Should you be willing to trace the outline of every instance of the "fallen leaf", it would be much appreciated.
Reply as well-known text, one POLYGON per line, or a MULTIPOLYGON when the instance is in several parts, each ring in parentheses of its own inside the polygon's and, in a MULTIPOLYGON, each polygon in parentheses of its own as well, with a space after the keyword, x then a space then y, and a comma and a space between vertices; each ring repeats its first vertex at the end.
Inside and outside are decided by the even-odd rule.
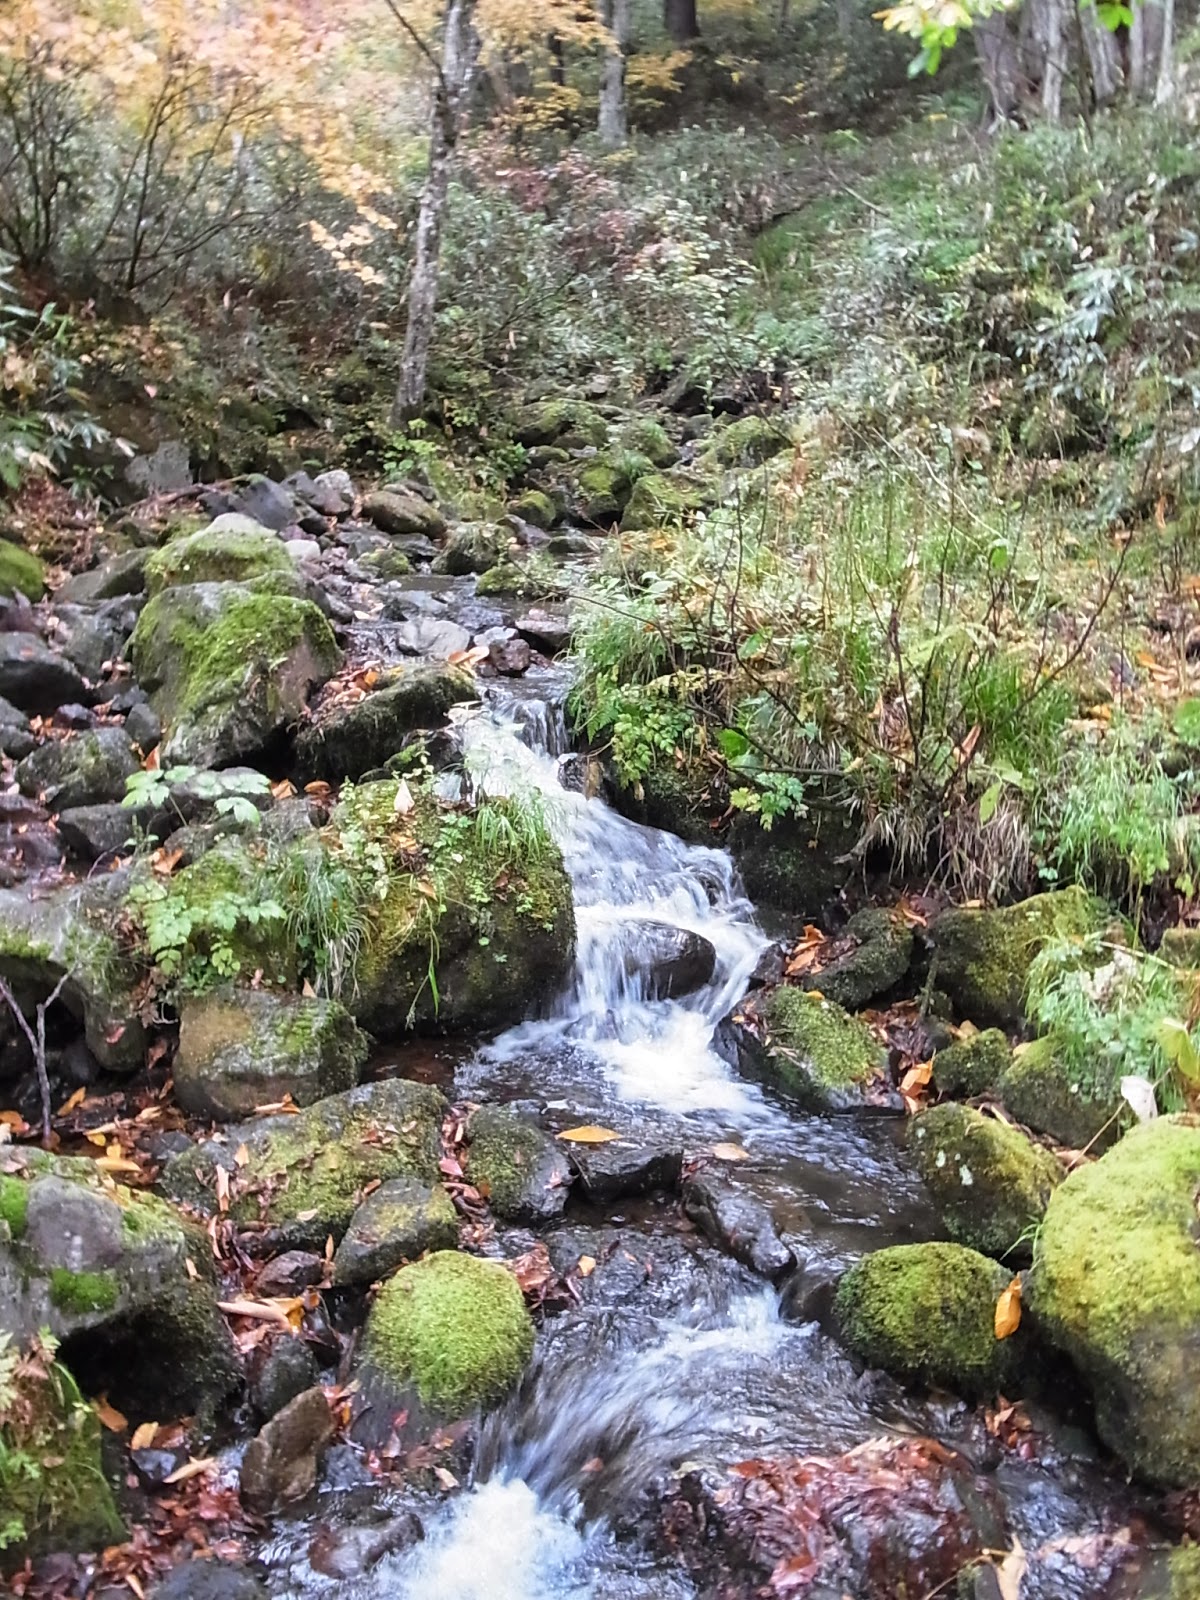
POLYGON ((235 1153, 234 1158, 236 1164, 239 1168, 243 1168, 248 1165, 250 1158, 248 1147, 243 1141, 238 1147, 235 1153))
POLYGON ((1022 1309, 1021 1292, 1021 1280, 1019 1275, 1013 1278, 1008 1286, 1000 1295, 996 1303, 994 1319, 994 1332, 997 1340, 1003 1340, 1014 1334, 1020 1326, 1022 1309))
POLYGON ((589 1277, 594 1271, 597 1264, 595 1258, 588 1255, 584 1255, 579 1258, 577 1265, 577 1270, 582 1278, 589 1277))
POLYGON ((162 1480, 164 1484, 174 1484, 186 1482, 212 1469, 216 1464, 216 1458, 204 1458, 198 1459, 192 1458, 162 1480))
POLYGON ((1022 1580, 1027 1571, 1028 1562, 1019 1539, 1013 1534, 1013 1547, 995 1569, 996 1580, 1003 1600, 1021 1600, 1022 1580))
POLYGON ((153 1447, 158 1431, 158 1422, 150 1421, 142 1424, 135 1430, 130 1441, 130 1449, 134 1451, 148 1449, 153 1447))
POLYGON ((87 1092, 85 1086, 76 1089, 59 1109, 57 1115, 62 1116, 68 1115, 84 1102, 87 1092))
POLYGON ((127 1418, 118 1410, 109 1403, 105 1395, 101 1395, 92 1402, 93 1408, 103 1426, 109 1431, 116 1433, 124 1432, 128 1426, 127 1418))
POLYGON ((160 848, 154 851, 150 858, 152 870, 158 875, 164 877, 170 877, 186 853, 181 849, 168 852, 160 848))
POLYGON ((191 1281, 197 1281, 199 1276, 198 1270, 193 1260, 189 1256, 185 1260, 185 1268, 187 1275, 191 1281))
POLYGON ((289 1301, 239 1299, 231 1301, 218 1302, 219 1309, 229 1315, 274 1322, 289 1329, 293 1326, 290 1312, 297 1308, 303 1309, 301 1300, 289 1301))
POLYGON ((308 979, 305 979, 302 986, 302 996, 306 998, 316 998, 316 990, 308 979))
POLYGON ((459 1488, 459 1480, 446 1468, 438 1466, 433 1469, 435 1477, 442 1488, 449 1491, 459 1488))
POLYGON ((396 815, 407 815, 412 812, 415 807, 415 800, 405 779, 401 778, 398 783, 393 808, 396 815))
POLYGON ((230 1201, 230 1176, 227 1170, 220 1166, 216 1166, 215 1185, 219 1211, 223 1213, 228 1212, 230 1201))
POLYGON ((141 1176, 142 1170, 137 1162, 121 1157, 107 1154, 95 1159, 95 1166, 103 1171, 120 1174, 141 1176))
POLYGON ((596 1125, 584 1125, 560 1132, 558 1138, 564 1141, 585 1144, 600 1144, 613 1141, 621 1137, 616 1131, 596 1125))
POLYGON ((719 1160, 733 1162, 738 1162, 751 1159, 750 1153, 739 1145, 733 1142, 724 1141, 716 1144, 712 1147, 712 1155, 719 1160))

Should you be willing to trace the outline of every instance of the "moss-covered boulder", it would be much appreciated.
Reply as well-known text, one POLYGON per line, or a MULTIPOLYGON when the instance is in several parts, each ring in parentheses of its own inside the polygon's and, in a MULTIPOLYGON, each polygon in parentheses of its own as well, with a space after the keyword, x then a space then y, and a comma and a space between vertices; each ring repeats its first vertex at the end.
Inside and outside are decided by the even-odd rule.
POLYGON ((994 1086, 1009 1113, 1019 1122, 1073 1149, 1104 1149, 1116 1141, 1132 1115, 1120 1094, 1119 1083, 1085 1079, 1069 1066, 1050 1035, 1018 1046, 1011 1054, 1010 1061, 994 1086))
POLYGON ((380 1038, 395 1037, 413 1024, 447 1031, 484 1031, 522 1020, 560 988, 573 960, 575 929, 572 893, 559 850, 542 826, 521 821, 516 801, 486 800, 487 815, 450 815, 423 792, 410 812, 397 812, 398 781, 367 783, 344 797, 331 823, 333 831, 349 829, 377 844, 392 869, 387 895, 372 905, 356 970, 356 992, 346 1000, 361 1025, 380 1038))
POLYGON ((356 1209, 334 1257, 333 1282, 338 1287, 370 1283, 384 1278, 406 1263, 415 1261, 428 1252, 454 1250, 458 1241, 458 1213, 443 1187, 414 1178, 396 1178, 381 1185, 356 1209))
POLYGON ((674 465, 678 458, 678 452, 662 424, 650 417, 633 419, 621 428, 617 441, 624 450, 645 458, 656 468, 664 469, 674 465))
POLYGON ((965 1106, 949 1103, 923 1111, 908 1126, 908 1144, 922 1178, 953 1239, 985 1254, 1011 1261, 1029 1260, 1033 1233, 1064 1173, 1056 1158, 1009 1125, 965 1106))
POLYGON ((768 832, 753 816, 741 814, 732 819, 726 842, 741 872, 748 893, 758 904, 778 911, 789 918, 819 919, 836 899, 852 875, 851 854, 859 838, 859 823, 835 797, 814 792, 807 800, 808 814, 800 819, 779 819, 768 832))
POLYGON ((792 447, 793 441, 790 431, 778 422, 767 418, 751 415, 734 420, 715 432, 705 452, 723 467, 757 467, 792 447))
POLYGON ((223 766, 268 751, 303 717, 310 692, 333 675, 342 659, 328 622, 312 602, 276 592, 262 584, 201 583, 166 589, 147 603, 127 646, 140 686, 149 693, 164 725, 163 761, 223 766))
POLYGON ((555 1140, 511 1108, 491 1106, 476 1110, 468 1121, 469 1151, 466 1168, 467 1180, 484 1195, 494 1213, 503 1220, 526 1225, 536 1225, 552 1221, 564 1211, 572 1175, 566 1152, 555 1140))
POLYGON ((432 564, 434 572, 456 576, 463 576, 488 571, 506 557, 511 540, 511 534, 508 528, 479 523, 459 525, 450 535, 442 551, 432 564))
POLYGON ((481 597, 522 595, 526 590, 527 578, 526 570, 514 562, 504 561, 490 568, 479 576, 476 586, 476 594, 481 597))
POLYGON ((988 1029, 963 1036, 935 1054, 933 1065, 933 1081, 940 1095, 956 1098, 974 1098, 995 1090, 1010 1064, 1012 1053, 1008 1038, 1000 1029, 988 1029))
POLYGON ((229 1129, 223 1142, 207 1142, 172 1158, 164 1169, 161 1184, 166 1194, 211 1216, 218 1211, 217 1171, 222 1168, 229 1177, 229 1216, 241 1227, 266 1233, 273 1248, 322 1248, 329 1235, 340 1241, 368 1184, 410 1176, 431 1184, 437 1181, 441 1122, 448 1107, 442 1095, 431 1087, 398 1080, 361 1086, 327 1098, 291 1116, 271 1117, 229 1129), (245 1145, 245 1160, 239 1164, 235 1153, 245 1145))
POLYGON ((414 569, 410 556, 400 549, 391 546, 368 551, 357 558, 358 565, 365 569, 380 581, 392 581, 411 574, 414 569))
POLYGON ((145 1415, 160 1416, 214 1402, 229 1392, 238 1377, 230 1334, 217 1308, 210 1247, 203 1231, 186 1223, 166 1201, 114 1184, 93 1162, 18 1149, 10 1152, 0 1184, 0 1214, 7 1237, 0 1241, 0 1332, 24 1341, 45 1327, 61 1342, 64 1357, 89 1393, 106 1389, 119 1404, 126 1400, 145 1415))
POLYGON ((551 496, 535 488, 530 488, 508 504, 509 511, 524 522, 534 527, 547 531, 555 526, 559 518, 559 510, 551 496))
POLYGON ((1025 1020, 1025 999, 1030 962, 1050 940, 1082 938, 1103 928, 1111 919, 1109 908, 1078 886, 1035 896, 1009 907, 984 909, 953 908, 942 913, 931 928, 937 986, 947 993, 961 1014, 979 1024, 1010 1029, 1020 1028, 1025 1020))
POLYGON ((604 446, 608 436, 608 425, 603 416, 585 401, 561 398, 537 401, 522 408, 513 419, 512 431, 515 441, 527 447, 558 445, 566 449, 604 446))
POLYGON ((176 1100, 188 1112, 225 1122, 252 1115, 258 1106, 277 1104, 287 1096, 300 1107, 356 1086, 368 1052, 368 1042, 344 1007, 335 1000, 258 990, 229 988, 212 994, 185 996, 180 1007, 180 1038, 173 1073, 176 1100))
POLYGON ((388 535, 397 536, 417 535, 432 539, 439 539, 446 532, 446 521, 439 509, 419 495, 402 490, 384 488, 367 494, 362 501, 362 516, 388 535))
POLYGON ((128 883, 126 872, 103 874, 34 899, 19 891, 0 891, 0 975, 7 980, 28 1015, 67 977, 60 1002, 82 1022, 88 1047, 101 1065, 115 1072, 131 1072, 145 1064, 145 1035, 138 992, 144 973, 118 936, 117 925, 128 883))
POLYGON ((1169 928, 1163 933, 1158 952, 1162 959, 1172 965, 1185 970, 1195 971, 1200 970, 1200 927, 1188 924, 1169 928))
POLYGON ((22 594, 32 601, 40 599, 45 590, 45 579, 43 566, 39 558, 30 552, 6 540, 0 539, 0 597, 11 597, 17 594, 22 594))
POLYGON ((698 512, 713 507, 719 498, 719 491, 711 481, 699 475, 674 471, 669 473, 656 471, 639 477, 633 487, 621 517, 621 527, 625 530, 642 531, 687 520, 698 512))
POLYGON ((1200 1484, 1200 1387, 1195 1380, 1200 1352, 1200 1262, 1196 1200, 1200 1187, 1200 1125, 1190 1118, 1162 1118, 1135 1128, 1096 1163, 1080 1167, 1055 1191, 1038 1237, 1029 1287, 1029 1303, 1045 1336, 1069 1356, 1092 1388, 1099 1435, 1138 1475, 1155 1483, 1180 1487, 1200 1484))
POLYGON ((0 1567, 14 1567, 46 1555, 98 1550, 128 1537, 102 1466, 99 1420, 94 1409, 84 1402, 72 1374, 35 1340, 26 1348, 11 1352, 24 1358, 14 1377, 11 1402, 0 1410, 0 1530, 4 1535, 0 1567))
POLYGON ((819 967, 800 977, 800 987, 816 989, 829 1000, 850 1010, 861 1008, 874 999, 885 994, 903 980, 909 970, 913 949, 913 931, 899 915, 880 908, 866 908, 850 918, 840 936, 821 952, 825 957, 819 967))
POLYGON ((443 727, 451 707, 478 699, 478 688, 472 675, 458 668, 431 666, 405 671, 391 682, 386 682, 355 704, 334 707, 320 720, 303 729, 296 742, 297 767, 305 777, 315 776, 333 782, 361 777, 365 773, 382 768, 398 753, 411 733, 443 727))
POLYGON ((242 582, 277 575, 289 580, 295 573, 294 563, 285 543, 272 531, 243 516, 224 513, 202 530, 171 540, 147 558, 144 569, 146 589, 152 596, 167 588, 205 582, 242 582))
POLYGON ((812 1110, 844 1110, 859 1107, 880 1094, 889 1095, 886 1052, 867 1025, 821 995, 782 984, 769 994, 758 1013, 763 1029, 764 1067, 765 1073, 812 1110))
POLYGON ((947 1388, 971 1397, 986 1397, 1004 1389, 1018 1374, 1022 1342, 1016 1337, 1000 1340, 995 1337, 995 1306, 1012 1275, 995 1262, 961 1244, 923 1243, 885 1248, 868 1255, 844 1276, 835 1295, 834 1310, 840 1335, 849 1348, 864 1361, 910 1382, 947 1388))
POLYGON ((450 1421, 496 1405, 513 1389, 533 1353, 534 1329, 515 1277, 503 1265, 452 1252, 440 1252, 401 1270, 385 1285, 370 1313, 364 1336, 364 1358, 373 1380, 383 1379, 400 1395, 411 1392, 428 1414, 450 1421))
POLYGON ((122 729, 110 726, 84 730, 62 739, 48 739, 19 764, 15 775, 22 793, 40 797, 55 811, 121 799, 125 793, 126 779, 140 768, 130 741, 122 729))

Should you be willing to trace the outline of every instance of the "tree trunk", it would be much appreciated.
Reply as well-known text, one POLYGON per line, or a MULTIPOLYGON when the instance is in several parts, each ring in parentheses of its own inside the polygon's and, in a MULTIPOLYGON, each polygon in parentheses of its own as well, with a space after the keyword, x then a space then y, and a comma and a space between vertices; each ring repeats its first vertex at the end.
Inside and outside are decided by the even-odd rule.
POLYGON ((1053 124, 1061 120, 1063 84, 1066 70, 1068 48, 1064 20, 1062 0, 1045 0, 1042 10, 1041 25, 1041 40, 1044 51, 1041 102, 1043 115, 1053 124))
POLYGON ((835 9, 835 19, 837 32, 842 39, 848 39, 853 36, 856 13, 854 0, 836 0, 835 9))
POLYGON ((566 87, 566 66, 564 42, 560 34, 554 33, 549 36, 547 46, 550 59, 550 81, 559 87, 566 87))
POLYGON ((630 0, 601 0, 601 17, 608 31, 600 85, 598 131, 602 143, 611 148, 621 146, 627 138, 627 119, 625 89, 625 52, 629 35, 630 0))
POLYGON ((1163 0, 1162 34, 1155 97, 1155 103, 1160 106, 1170 103, 1174 96, 1175 84, 1174 54, 1175 0, 1163 0))
POLYGON ((449 0, 445 15, 442 61, 435 87, 428 168, 419 209, 401 369, 391 414, 392 426, 398 426, 420 413, 425 401, 428 362, 437 298, 440 248, 450 177, 463 107, 474 64, 475 47, 471 25, 476 0, 449 0))
POLYGON ((1008 26, 1005 12, 997 11, 979 19, 973 29, 982 74, 991 99, 994 120, 1000 122, 1009 120, 1028 96, 1028 85, 1021 66, 1018 44, 1008 26))
POLYGON ((1096 14, 1094 5, 1087 0, 1077 0, 1076 12, 1088 64, 1094 101, 1097 106, 1105 106, 1115 99, 1123 86, 1123 72, 1119 45, 1115 35, 1101 24, 1096 14))
POLYGON ((665 29, 672 40, 678 44, 685 44, 699 36, 700 32, 697 14, 697 0, 664 0, 663 9, 663 18, 665 29))

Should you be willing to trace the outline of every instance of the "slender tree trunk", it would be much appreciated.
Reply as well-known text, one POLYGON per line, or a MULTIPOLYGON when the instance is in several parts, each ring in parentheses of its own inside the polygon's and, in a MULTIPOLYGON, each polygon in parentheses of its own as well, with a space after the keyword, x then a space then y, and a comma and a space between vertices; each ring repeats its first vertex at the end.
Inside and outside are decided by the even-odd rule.
POLYGON ((601 142, 614 149, 624 143, 627 136, 627 116, 625 90, 625 53, 629 37, 630 0, 601 0, 601 17, 608 31, 600 88, 598 130, 601 142))
POLYGON ((838 34, 843 39, 848 39, 853 36, 856 13, 854 0, 836 0, 835 11, 835 21, 838 34))
POLYGON ((1105 106, 1115 99, 1123 85, 1123 73, 1119 45, 1115 35, 1101 24, 1096 14, 1094 5, 1085 0, 1076 0, 1076 14, 1089 67, 1093 97, 1097 106, 1105 106))
POLYGON ((1022 69, 1018 44, 1008 26, 1006 13, 999 11, 978 19, 973 29, 981 72, 990 95, 994 119, 999 122, 1009 120, 1028 95, 1028 84, 1022 69))
POLYGON ((1175 84, 1174 54, 1175 0, 1163 0, 1162 34, 1155 97, 1155 103, 1160 106, 1170 103, 1174 96, 1175 84))
POLYGON ((678 44, 685 44, 698 37, 700 32, 697 14, 697 0, 664 0, 663 9, 663 18, 665 29, 672 40, 678 44))
POLYGON ((1138 0, 1132 7, 1133 19, 1128 31, 1128 86, 1130 95, 1137 100, 1145 94, 1148 72, 1147 27, 1148 0, 1138 0))
POLYGON ((561 35, 555 33, 548 36, 547 47, 550 59, 550 79, 557 87, 566 87, 566 67, 564 43, 561 35))
POLYGON ((445 15, 442 60, 435 89, 428 169, 419 209, 401 369, 391 414, 392 426, 398 426, 418 414, 425 403, 428 361, 437 299, 440 246, 451 172, 458 138, 461 114, 473 69, 475 48, 471 24, 476 0, 449 0, 445 15))
POLYGON ((1063 86, 1067 62, 1068 47, 1064 20, 1062 0, 1046 0, 1042 17, 1042 43, 1045 52, 1041 99, 1043 115, 1053 124, 1061 120, 1063 86))

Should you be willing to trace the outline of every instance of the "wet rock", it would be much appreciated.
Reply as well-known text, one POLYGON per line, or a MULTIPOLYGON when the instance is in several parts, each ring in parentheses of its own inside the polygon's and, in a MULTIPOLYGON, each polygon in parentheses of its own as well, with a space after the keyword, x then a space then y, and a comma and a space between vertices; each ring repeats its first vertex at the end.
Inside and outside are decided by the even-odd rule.
POLYGON ((465 1170, 468 1180, 486 1196, 493 1212, 505 1221, 537 1226, 559 1217, 565 1207, 572 1174, 564 1147, 509 1107, 483 1107, 472 1114, 466 1127, 470 1146, 465 1170))
POLYGON ((246 1449, 241 1468, 240 1487, 241 1499, 249 1510, 263 1516, 283 1504, 303 1498, 314 1489, 319 1465, 333 1437, 333 1422, 323 1389, 315 1386, 291 1401, 260 1432, 246 1449))
POLYGON ((1099 1435, 1140 1477, 1165 1485, 1184 1486, 1200 1482, 1200 1390, 1195 1383, 1196 1355, 1200 1347, 1200 1266, 1195 1199, 1200 1182, 1200 1130, 1185 1118, 1162 1118, 1135 1128, 1097 1162, 1076 1169, 1052 1196, 1037 1242, 1029 1287, 1029 1305, 1043 1334, 1070 1357, 1092 1389, 1099 1435))
POLYGON ((1032 897, 1013 906, 988 909, 953 908, 941 914, 930 928, 936 984, 950 996, 960 1014, 981 1025, 1016 1030, 1025 1023, 1024 1001, 1030 963, 1050 938, 1077 937, 1103 929, 1112 917, 1107 907, 1077 886, 1032 897))
POLYGON ((112 556, 93 569, 70 577, 56 591, 55 602, 73 605, 91 605, 102 601, 141 593, 145 587, 145 569, 148 558, 148 551, 135 549, 112 556))
POLYGON ((131 1399, 149 1415, 171 1415, 220 1398, 236 1383, 237 1367, 227 1326, 218 1312, 205 1236, 158 1198, 112 1185, 91 1161, 13 1149, 0 1182, 0 1209, 8 1224, 9 1242, 0 1242, 0 1330, 20 1342, 48 1326, 86 1389, 131 1399))
POLYGON ((959 1244, 926 1243, 889 1247, 866 1256, 841 1280, 835 1300, 835 1314, 841 1338, 860 1359, 910 1382, 948 1388, 970 1397, 995 1395, 1022 1374, 1026 1342, 1023 1332, 1001 1341, 994 1336, 995 1306, 1013 1274, 994 1261, 959 1244))
POLYGON ((458 623, 445 619, 428 616, 421 616, 400 623, 393 632, 392 641, 396 649, 403 653, 439 660, 444 660, 466 650, 470 644, 470 631, 458 623))
POLYGON ((451 706, 475 699, 477 691, 473 678, 459 669, 430 667, 407 672, 394 683, 374 691, 354 705, 338 708, 324 721, 306 728, 297 739, 297 759, 302 771, 333 781, 358 777, 381 766, 400 749, 406 737, 417 730, 441 727, 451 706))
POLYGON ((18 594, 35 601, 41 598, 45 588, 45 581, 42 563, 37 556, 10 541, 0 539, 0 596, 9 597, 18 594))
POLYGON ((353 511, 355 496, 353 484, 348 473, 341 469, 334 469, 317 474, 306 497, 316 510, 326 517, 341 518, 353 511))
POLYGON ((285 1335, 257 1348, 248 1384, 251 1402, 258 1416, 265 1421, 274 1418, 299 1396, 313 1389, 319 1378, 318 1366, 310 1348, 302 1339, 285 1335))
POLYGON ((165 725, 164 765, 179 762, 222 767, 260 754, 303 717, 309 693, 336 672, 342 658, 327 621, 312 602, 238 583, 202 583, 166 589, 148 603, 130 640, 129 652, 140 686, 148 692, 165 725))
POLYGON ((63 703, 85 701, 91 698, 88 685, 77 669, 31 632, 0 633, 0 696, 23 712, 46 716, 63 703))
POLYGON ((399 1271, 384 1287, 373 1306, 364 1332, 362 1365, 359 1372, 365 1409, 360 1418, 369 1425, 372 1411, 376 1427, 404 1408, 406 1396, 431 1416, 448 1422, 494 1406, 504 1399, 521 1376, 534 1348, 534 1328, 515 1277, 501 1264, 451 1252, 439 1252, 399 1271), (379 1405, 380 1398, 390 1391, 396 1403, 379 1405))
POLYGON ((438 509, 416 495, 388 490, 378 490, 366 495, 362 502, 362 516, 385 533, 391 535, 416 535, 438 540, 446 531, 446 521, 438 509))
MULTIPOLYGON (((358 558, 357 565, 363 580, 373 582, 389 582, 411 574, 413 570, 413 563, 408 552, 384 543, 380 548, 370 550, 358 558)), ((435 547, 431 545, 429 559, 436 553, 435 547)))
POLYGON ((514 625, 518 633, 536 649, 549 657, 557 655, 569 649, 571 638, 571 627, 567 617, 533 608, 516 618, 514 625))
POLYGON ((488 647, 488 663, 498 673, 505 676, 519 676, 528 670, 531 660, 531 650, 527 641, 518 637, 504 640, 493 640, 488 647))
POLYGON ((121 874, 104 874, 34 900, 19 891, 0 891, 0 973, 8 980, 28 1016, 36 1004, 46 999, 66 973, 70 978, 61 993, 62 1004, 83 1022, 88 1046, 101 1064, 114 1072, 131 1072, 144 1064, 145 1034, 135 994, 143 975, 112 931, 125 886, 121 874))
POLYGON ((922 1112, 908 1125, 908 1143, 919 1172, 953 1239, 982 1253, 1009 1261, 1029 1261, 1034 1228, 1040 1223, 1053 1192, 1064 1175, 1056 1158, 1012 1126, 961 1105, 945 1104, 922 1112))
POLYGON ((414 1261, 429 1251, 453 1250, 458 1244, 458 1216, 443 1187, 412 1178, 396 1178, 381 1185, 355 1211, 334 1258, 333 1281, 336 1287, 370 1283, 385 1277, 406 1262, 414 1261))
POLYGON ((653 999, 679 998, 704 987, 712 980, 716 962, 716 951, 711 942, 693 931, 670 924, 638 919, 627 924, 626 937, 622 942, 624 969, 627 979, 636 980, 642 993, 653 999))
POLYGON ((888 992, 904 979, 911 963, 913 948, 913 931, 898 915, 882 909, 866 908, 851 917, 842 933, 833 944, 832 959, 823 962, 819 969, 803 975, 799 980, 800 987, 818 990, 829 1000, 849 1010, 856 1010, 888 992))
POLYGON ((995 1091, 1011 1060, 1011 1049, 1006 1035, 1000 1029, 988 1029, 957 1040, 936 1053, 933 1064, 933 1081, 940 1095, 957 1098, 974 1098, 995 1091))
POLYGON ((94 729, 60 740, 48 740, 21 762, 15 774, 22 793, 40 798, 55 809, 89 806, 120 799, 125 794, 125 780, 140 768, 131 745, 123 729, 108 726, 94 729))
POLYGON ((339 1528, 331 1526, 318 1530, 309 1546, 308 1559, 314 1570, 331 1579, 349 1580, 366 1574, 386 1556, 400 1554, 424 1539, 424 1531, 418 1518, 412 1513, 403 1513, 371 1524, 339 1528))
POLYGON ((60 605, 56 608, 55 621, 63 655, 90 682, 96 683, 123 654, 128 640, 136 626, 142 602, 135 598, 117 598, 90 608, 60 605))
POLYGON ((762 1038, 757 1055, 765 1074, 811 1109, 829 1111, 851 1110, 873 1105, 901 1109, 888 1077, 886 1052, 865 1023, 819 995, 785 984, 757 999, 747 1013, 759 1020, 762 1038))
MULTIPOLYGON (((58 817, 58 832, 69 850, 84 860, 95 861, 120 854, 130 847, 130 841, 139 819, 138 813, 118 803, 76 806, 61 811, 58 817)), ((142 820, 147 820, 143 811, 142 820)))
POLYGON ((266 1118, 228 1130, 224 1142, 203 1143, 168 1162, 160 1181, 164 1191, 210 1215, 218 1210, 215 1173, 219 1167, 231 1175, 230 1218, 241 1227, 262 1225, 273 1247, 286 1249, 323 1248, 327 1237, 342 1238, 357 1207, 361 1190, 370 1183, 408 1175, 436 1183, 441 1152, 440 1125, 448 1104, 438 1090, 399 1079, 360 1087, 325 1099, 295 1115, 266 1118), (233 1156, 243 1143, 247 1150, 245 1169, 239 1167, 233 1156))
POLYGON ((559 510, 551 496, 537 489, 528 489, 509 503, 508 511, 522 522, 540 530, 550 530, 559 519, 559 510))
POLYGON ((28 755, 36 747, 36 740, 31 730, 29 719, 20 711, 6 700, 0 699, 0 753, 18 761, 28 755))
POLYGON ((1050 1035, 1018 1046, 995 1086, 1007 1110, 1016 1120, 1072 1149, 1102 1150, 1117 1142, 1131 1114, 1115 1083, 1086 1079, 1062 1059, 1050 1035))
POLYGON ((299 1107, 354 1087, 368 1055, 368 1042, 344 1007, 337 1001, 260 990, 228 989, 214 993, 184 996, 180 1009, 180 1041, 174 1065, 175 1097, 182 1108, 191 1114, 227 1121, 251 1115, 258 1106, 280 1103, 288 1094, 299 1107))
POLYGON ((683 1157, 682 1147, 668 1148, 623 1137, 603 1144, 571 1146, 568 1153, 570 1163, 585 1196, 593 1202, 602 1204, 659 1191, 676 1189, 680 1181, 683 1157))
POLYGON ((511 537, 509 528, 478 524, 467 524, 453 530, 444 549, 433 564, 434 571, 454 576, 463 576, 489 571, 505 558, 511 537))
POLYGON ((143 704, 132 706, 126 716, 125 727, 126 735, 138 749, 147 755, 159 742, 162 735, 162 722, 160 716, 147 701, 143 704))
POLYGON ((756 1196, 715 1171, 702 1169, 685 1181, 683 1187, 684 1213, 713 1243, 758 1274, 774 1281, 796 1264, 793 1253, 781 1239, 769 1210, 756 1196))
POLYGON ((293 1250, 285 1252, 269 1260, 259 1273, 255 1282, 256 1293, 264 1297, 299 1295, 305 1288, 319 1284, 324 1277, 326 1264, 324 1256, 310 1251, 293 1250))
POLYGON ((193 1560, 175 1568, 152 1592, 152 1600, 268 1600, 266 1588, 242 1566, 215 1560, 193 1560))

